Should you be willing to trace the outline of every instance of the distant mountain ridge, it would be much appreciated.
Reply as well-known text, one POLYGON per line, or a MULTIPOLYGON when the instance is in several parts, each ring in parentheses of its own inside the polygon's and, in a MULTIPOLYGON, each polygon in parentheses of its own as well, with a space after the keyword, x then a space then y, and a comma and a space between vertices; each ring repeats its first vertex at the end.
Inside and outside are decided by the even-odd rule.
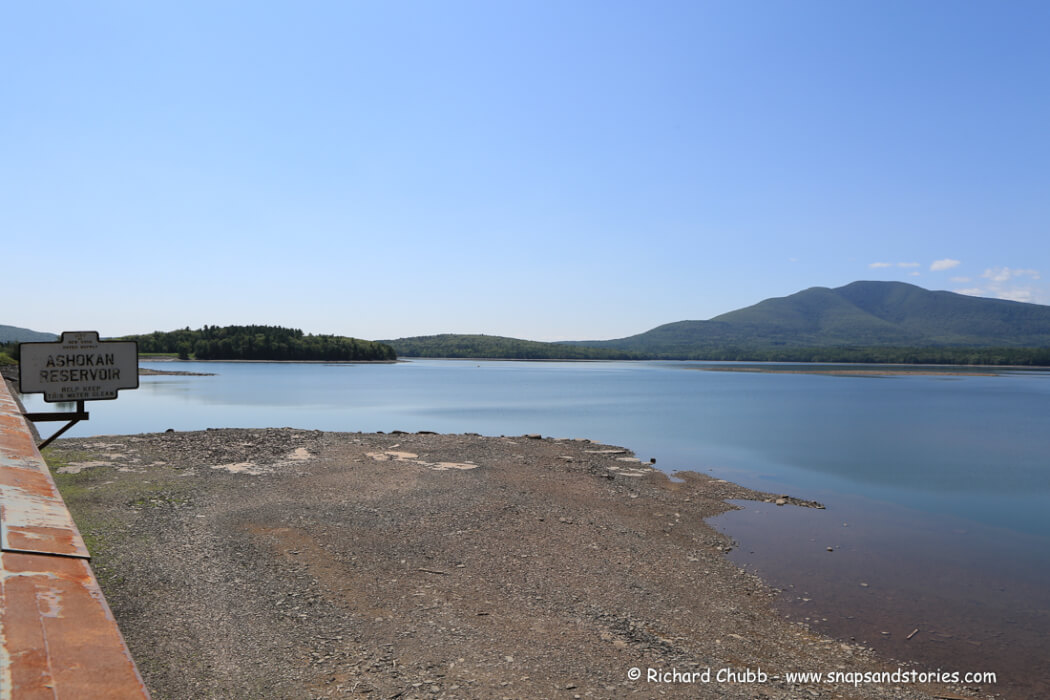
POLYGON ((748 307, 722 314, 707 321, 681 321, 663 325, 637 335, 609 341, 566 341, 573 345, 610 348, 666 356, 678 354, 692 356, 705 351, 730 347, 753 348, 904 347, 925 348, 1050 348, 1050 306, 1003 300, 980 298, 944 291, 930 291, 914 285, 897 282, 858 281, 835 289, 815 287, 784 297, 768 299, 748 307))
MULTIPOLYGON (((446 334, 383 341, 401 356, 526 359, 669 359, 942 363, 955 364, 1017 364, 1050 365, 1050 306, 969 296, 945 291, 932 291, 901 282, 858 281, 838 288, 814 287, 783 297, 773 298, 702 321, 688 320, 665 324, 639 334, 614 340, 547 343, 495 336, 446 334)), ((10 326, 0 326, 0 342, 56 341, 57 335, 10 326)), ((187 354, 199 338, 184 338, 187 354)))
POLYGON ((402 356, 531 359, 673 359, 961 364, 1007 364, 1050 365, 1050 306, 975 297, 944 291, 932 291, 901 282, 858 281, 838 288, 813 287, 785 297, 774 298, 703 321, 689 320, 662 325, 640 334, 615 340, 544 343, 509 338, 447 334, 385 341, 402 356))
POLYGON ((0 343, 21 342, 50 342, 58 339, 58 335, 51 333, 41 332, 19 327, 7 325, 0 325, 0 343))

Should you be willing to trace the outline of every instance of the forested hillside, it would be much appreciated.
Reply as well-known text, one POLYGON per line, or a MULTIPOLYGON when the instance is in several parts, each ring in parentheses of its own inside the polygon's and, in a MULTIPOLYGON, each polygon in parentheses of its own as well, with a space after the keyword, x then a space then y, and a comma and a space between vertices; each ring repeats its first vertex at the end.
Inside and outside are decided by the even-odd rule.
POLYGON ((0 325, 0 344, 27 342, 48 342, 57 340, 58 336, 54 333, 40 332, 25 328, 7 325, 0 325))
POLYGON ((634 336, 609 341, 566 341, 573 345, 629 351, 652 357, 683 359, 797 361, 936 362, 996 364, 1046 364, 1050 348, 1050 306, 975 297, 944 291, 929 291, 913 285, 895 282, 857 282, 835 289, 815 287, 784 297, 774 298, 703 321, 677 321, 634 336))
POLYGON ((219 327, 207 325, 198 330, 183 329, 174 331, 127 336, 123 339, 138 341, 139 353, 176 353, 183 359, 193 358, 203 360, 374 361, 391 361, 397 359, 394 349, 382 343, 341 336, 304 334, 301 330, 273 326, 252 325, 219 327))

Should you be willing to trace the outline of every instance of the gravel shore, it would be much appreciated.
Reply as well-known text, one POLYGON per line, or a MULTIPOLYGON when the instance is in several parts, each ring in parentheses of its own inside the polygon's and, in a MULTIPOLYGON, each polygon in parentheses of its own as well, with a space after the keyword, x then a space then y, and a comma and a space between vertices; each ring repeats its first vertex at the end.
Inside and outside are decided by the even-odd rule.
MULTIPOLYGON (((731 508, 726 499, 778 500, 782 495, 760 493, 708 476, 684 472, 672 480, 622 448, 569 439, 464 435, 328 433, 290 429, 227 429, 60 440, 44 453, 93 555, 93 567, 153 697, 163 698, 812 698, 944 698, 983 697, 964 688, 914 684, 789 683, 784 673, 896 671, 900 666, 854 644, 830 640, 775 614, 769 603, 775 592, 723 556, 732 543, 703 520, 731 508), (648 681, 650 669, 668 676, 648 681)), ((785 497, 785 507, 818 505, 785 497)))

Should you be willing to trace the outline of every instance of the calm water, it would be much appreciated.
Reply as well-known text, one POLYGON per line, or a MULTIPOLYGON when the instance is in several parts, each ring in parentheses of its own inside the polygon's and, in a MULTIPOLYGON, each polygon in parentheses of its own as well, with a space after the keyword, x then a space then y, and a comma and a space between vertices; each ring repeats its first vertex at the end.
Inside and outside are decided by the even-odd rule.
MULTIPOLYGON (((421 430, 584 437, 629 447, 643 460, 655 457, 659 468, 703 471, 757 488, 821 500, 829 509, 816 511, 751 504, 714 521, 740 543, 733 557, 785 590, 780 603, 786 611, 842 638, 855 637, 899 657, 915 658, 932 670, 997 670, 1017 697, 1050 689, 1039 685, 1050 673, 1050 424, 1050 372, 1011 372, 998 376, 928 376, 864 377, 697 371, 702 363, 628 363, 482 362, 425 360, 391 365, 157 363, 145 366, 218 373, 210 377, 143 376, 140 389, 122 392, 119 401, 89 403, 92 419, 66 434, 76 436, 230 427, 293 427, 348 431, 421 430)), ((29 410, 48 410, 34 395, 25 399, 29 410)))

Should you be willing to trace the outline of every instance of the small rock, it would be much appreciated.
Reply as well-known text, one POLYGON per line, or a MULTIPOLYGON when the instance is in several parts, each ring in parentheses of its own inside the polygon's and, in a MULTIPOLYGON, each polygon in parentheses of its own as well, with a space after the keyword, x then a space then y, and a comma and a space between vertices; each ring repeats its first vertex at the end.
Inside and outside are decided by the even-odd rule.
POLYGON ((774 502, 778 506, 782 506, 787 504, 787 500, 784 498, 779 498, 774 502))

